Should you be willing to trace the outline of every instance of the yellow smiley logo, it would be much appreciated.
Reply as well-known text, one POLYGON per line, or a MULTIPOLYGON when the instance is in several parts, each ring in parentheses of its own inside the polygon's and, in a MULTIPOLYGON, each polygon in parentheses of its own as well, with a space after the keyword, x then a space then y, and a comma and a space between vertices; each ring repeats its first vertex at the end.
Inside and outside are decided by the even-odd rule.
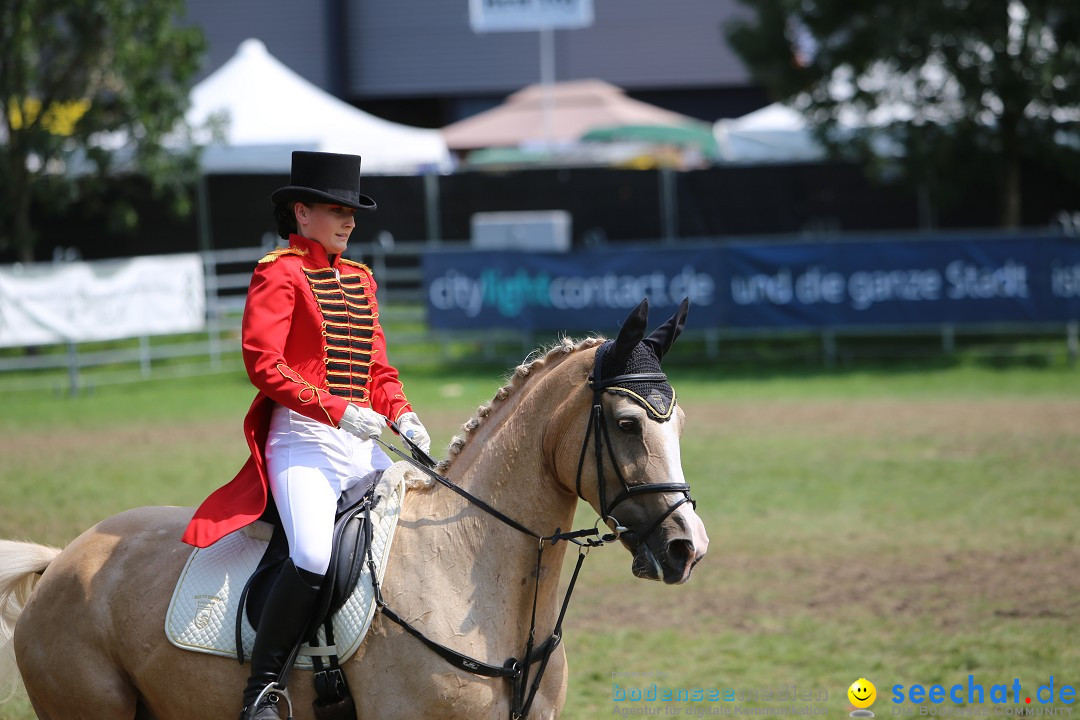
POLYGON ((864 678, 861 678, 851 684, 848 690, 848 697, 850 702, 857 708, 863 709, 871 706, 876 701, 876 688, 871 682, 864 678))

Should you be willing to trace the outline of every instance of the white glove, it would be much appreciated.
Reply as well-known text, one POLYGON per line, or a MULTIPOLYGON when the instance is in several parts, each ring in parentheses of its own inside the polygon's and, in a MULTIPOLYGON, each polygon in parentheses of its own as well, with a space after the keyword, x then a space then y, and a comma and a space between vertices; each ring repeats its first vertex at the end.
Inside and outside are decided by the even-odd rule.
POLYGON ((428 432, 419 419, 415 412, 409 412, 400 416, 397 423, 402 435, 410 440, 416 445, 425 453, 429 453, 431 440, 428 432))
POLYGON ((350 403, 344 413, 340 422, 339 427, 362 439, 374 439, 380 436, 385 425, 385 417, 369 408, 361 407, 350 403))

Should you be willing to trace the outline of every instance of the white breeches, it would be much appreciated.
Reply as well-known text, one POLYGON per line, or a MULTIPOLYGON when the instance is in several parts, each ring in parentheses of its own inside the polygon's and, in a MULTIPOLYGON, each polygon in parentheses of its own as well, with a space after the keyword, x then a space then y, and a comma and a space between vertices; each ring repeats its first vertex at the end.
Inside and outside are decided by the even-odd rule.
POLYGON ((318 422, 278 404, 273 411, 265 450, 270 488, 287 538, 291 557, 298 568, 319 574, 327 573, 331 557, 333 528, 337 501, 340 495, 374 470, 387 469, 391 464, 389 458, 375 442, 353 436, 346 431, 318 422))

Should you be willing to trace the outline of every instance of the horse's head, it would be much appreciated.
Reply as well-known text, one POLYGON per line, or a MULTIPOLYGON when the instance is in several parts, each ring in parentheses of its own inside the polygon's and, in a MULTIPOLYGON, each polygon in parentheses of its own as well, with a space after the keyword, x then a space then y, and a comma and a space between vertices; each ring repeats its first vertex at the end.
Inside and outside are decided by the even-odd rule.
POLYGON ((660 363, 682 330, 689 309, 686 299, 673 317, 646 338, 648 303, 644 299, 626 320, 617 338, 598 347, 589 384, 594 393, 589 428, 582 448, 577 471, 577 493, 592 505, 634 556, 632 568, 635 576, 672 583, 685 583, 695 565, 706 553, 709 541, 681 468, 680 439, 685 418, 660 363))

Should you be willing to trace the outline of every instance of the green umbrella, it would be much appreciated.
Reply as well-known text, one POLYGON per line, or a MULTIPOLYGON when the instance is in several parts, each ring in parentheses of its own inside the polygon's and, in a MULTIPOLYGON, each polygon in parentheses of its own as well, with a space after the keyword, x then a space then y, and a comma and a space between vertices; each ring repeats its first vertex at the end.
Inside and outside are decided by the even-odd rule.
POLYGON ((711 126, 705 124, 697 125, 645 125, 631 124, 594 128, 580 138, 584 141, 611 142, 625 141, 672 145, 687 148, 695 148, 708 158, 717 158, 718 148, 711 126))
POLYGON ((509 165, 538 164, 548 159, 549 153, 538 150, 530 150, 513 147, 494 147, 475 150, 469 153, 467 157, 467 164, 471 166, 486 166, 509 165))

